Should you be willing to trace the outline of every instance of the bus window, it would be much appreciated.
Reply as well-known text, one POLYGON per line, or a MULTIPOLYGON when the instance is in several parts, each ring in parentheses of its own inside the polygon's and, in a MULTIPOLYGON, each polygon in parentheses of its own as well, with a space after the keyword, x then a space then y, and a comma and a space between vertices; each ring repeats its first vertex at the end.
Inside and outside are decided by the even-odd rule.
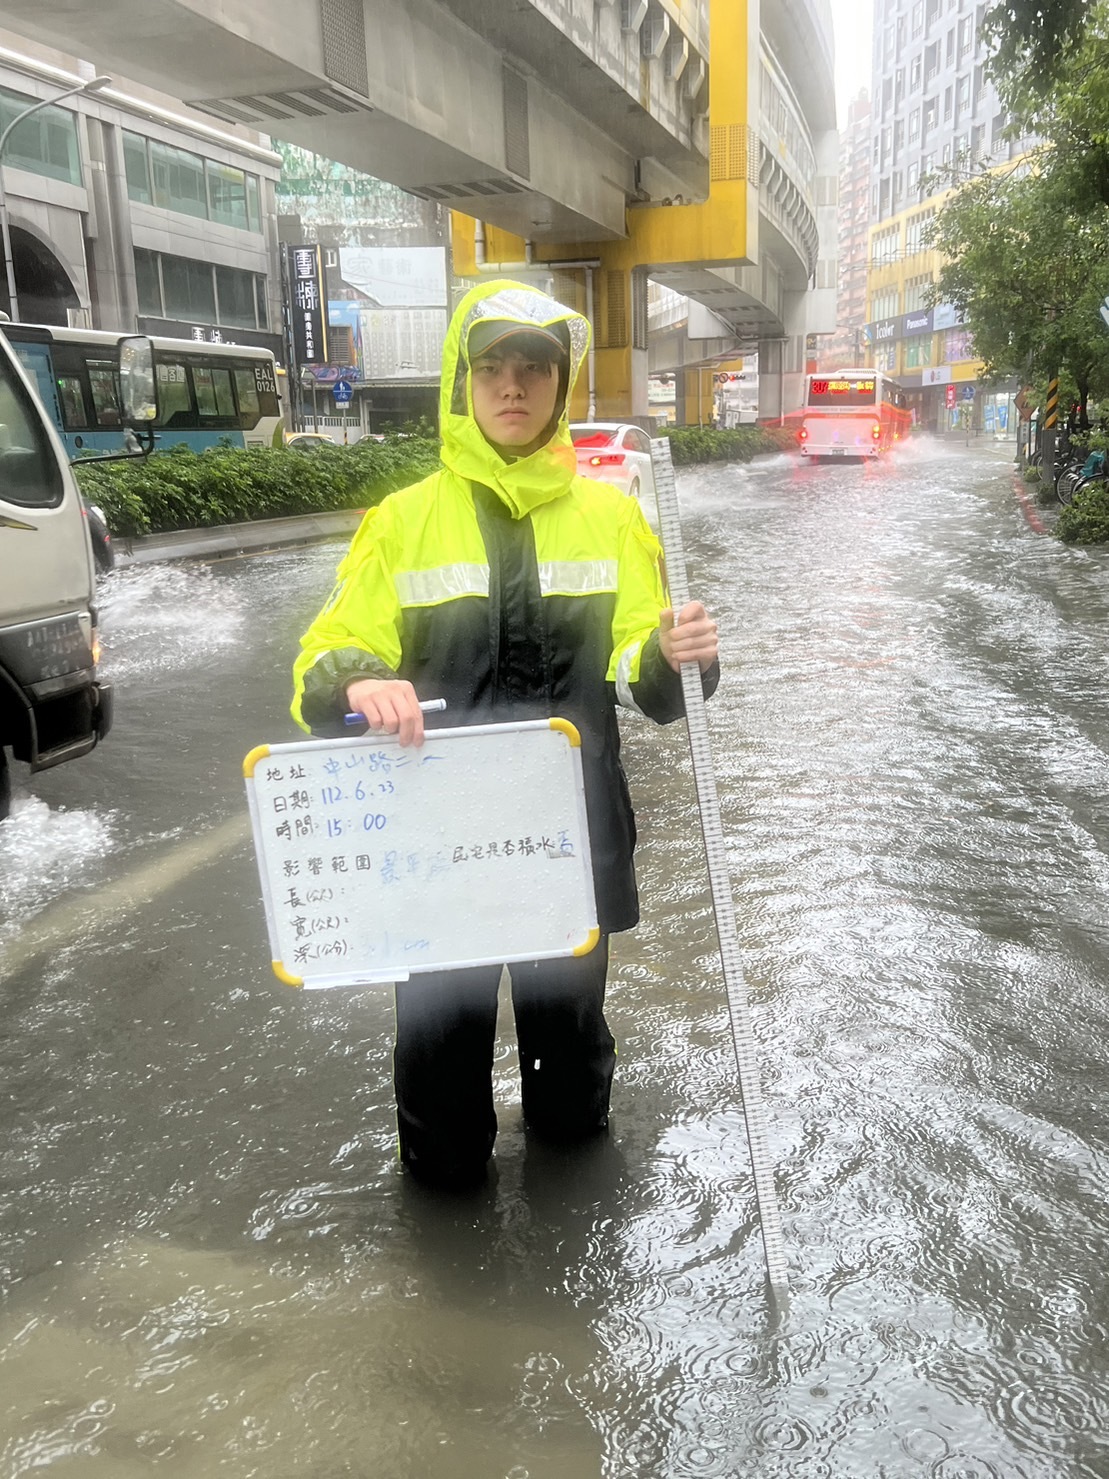
POLYGON ((56 382, 64 429, 68 431, 88 430, 92 425, 88 401, 82 381, 78 374, 57 374, 56 382))
POLYGON ((186 368, 182 362, 159 360, 156 366, 159 406, 159 417, 156 424, 162 426, 186 425, 195 424, 186 368))
POLYGON ((226 369, 193 363, 192 371, 198 414, 202 421, 215 419, 237 421, 230 374, 226 369))
POLYGON ((239 411, 239 423, 242 430, 251 430, 256 426, 261 416, 261 410, 257 383, 253 368, 237 368, 232 372, 233 376, 239 411))
POLYGON ((98 426, 102 428, 117 428, 122 425, 118 381, 118 367, 112 363, 89 360, 88 369, 91 392, 98 426))
POLYGON ((23 386, 19 383, 5 357, 0 355, 0 501, 24 507, 55 507, 62 502, 63 488, 59 466, 50 448, 43 427, 41 410, 36 413, 23 386))

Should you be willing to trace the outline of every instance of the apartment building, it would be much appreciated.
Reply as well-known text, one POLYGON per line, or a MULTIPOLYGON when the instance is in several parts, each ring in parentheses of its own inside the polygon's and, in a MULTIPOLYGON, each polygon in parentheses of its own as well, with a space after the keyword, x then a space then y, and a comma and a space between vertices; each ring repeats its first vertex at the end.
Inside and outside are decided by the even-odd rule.
POLYGON ((840 161, 837 322, 835 334, 817 340, 820 368, 827 370, 866 363, 867 283, 869 255, 869 227, 871 172, 871 105, 869 95, 864 89, 849 106, 846 126, 840 131, 840 161))
POLYGON ((866 339, 870 364, 895 376, 906 390, 918 420, 933 430, 945 431, 960 424, 960 403, 972 404, 975 426, 1006 431, 1008 398, 1001 386, 985 390, 977 384, 981 366, 960 316, 951 305, 928 306, 930 291, 940 269, 938 256, 928 245, 928 228, 950 190, 976 170, 1002 165, 1026 152, 1032 140, 1008 138, 1010 120, 987 73, 988 56, 980 31, 989 4, 979 0, 873 0, 874 12, 870 154, 871 173, 866 339))

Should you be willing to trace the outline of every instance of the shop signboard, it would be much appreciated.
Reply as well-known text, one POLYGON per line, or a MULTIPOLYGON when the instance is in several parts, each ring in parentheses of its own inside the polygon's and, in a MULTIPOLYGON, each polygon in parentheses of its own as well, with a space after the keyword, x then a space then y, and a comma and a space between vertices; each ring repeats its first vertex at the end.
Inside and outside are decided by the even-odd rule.
POLYGON ((950 410, 956 408, 957 392, 955 384, 948 384, 946 388, 946 407, 950 410))
POLYGON ((952 381, 952 372, 950 364, 924 368, 922 375, 922 384, 927 386, 934 385, 945 385, 952 381))
POLYGON ((932 311, 934 330, 941 331, 961 326, 964 322, 964 317, 961 311, 953 304, 945 303, 936 305, 932 311))
POLYGON ((931 333, 934 327, 933 320, 933 311, 929 309, 921 309, 904 315, 902 319, 901 337, 911 337, 931 333))
POLYGON ((288 247, 290 314, 296 362, 300 365, 324 364, 328 360, 327 338, 326 283, 320 248, 314 245, 288 247))
POLYGON ((864 332, 868 343, 878 345, 902 338, 901 326, 903 321, 899 318, 892 318, 867 324, 864 332))

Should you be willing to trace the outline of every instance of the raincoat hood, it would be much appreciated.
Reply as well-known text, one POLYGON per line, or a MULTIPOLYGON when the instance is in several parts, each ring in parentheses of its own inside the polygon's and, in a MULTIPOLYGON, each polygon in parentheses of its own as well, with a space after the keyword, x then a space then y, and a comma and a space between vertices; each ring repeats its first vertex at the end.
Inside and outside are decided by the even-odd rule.
POLYGON ((576 458, 569 432, 568 403, 589 346, 590 331, 587 319, 534 288, 509 280, 493 280, 467 292, 451 319, 444 347, 440 399, 440 421, 443 463, 458 476, 488 486, 508 506, 514 518, 522 518, 533 509, 566 493, 576 473, 576 458), (491 320, 515 322, 523 329, 564 324, 570 351, 568 377, 555 428, 547 442, 532 454, 508 462, 488 443, 474 419, 468 349, 469 332, 476 323, 491 320))

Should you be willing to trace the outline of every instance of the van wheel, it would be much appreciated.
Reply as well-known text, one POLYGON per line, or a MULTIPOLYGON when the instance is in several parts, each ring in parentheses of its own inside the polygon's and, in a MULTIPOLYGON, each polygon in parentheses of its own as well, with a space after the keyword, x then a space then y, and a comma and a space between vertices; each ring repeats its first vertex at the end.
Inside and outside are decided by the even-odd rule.
POLYGON ((0 746, 0 822, 8 817, 10 809, 11 793, 11 784, 10 773, 5 750, 0 746))

